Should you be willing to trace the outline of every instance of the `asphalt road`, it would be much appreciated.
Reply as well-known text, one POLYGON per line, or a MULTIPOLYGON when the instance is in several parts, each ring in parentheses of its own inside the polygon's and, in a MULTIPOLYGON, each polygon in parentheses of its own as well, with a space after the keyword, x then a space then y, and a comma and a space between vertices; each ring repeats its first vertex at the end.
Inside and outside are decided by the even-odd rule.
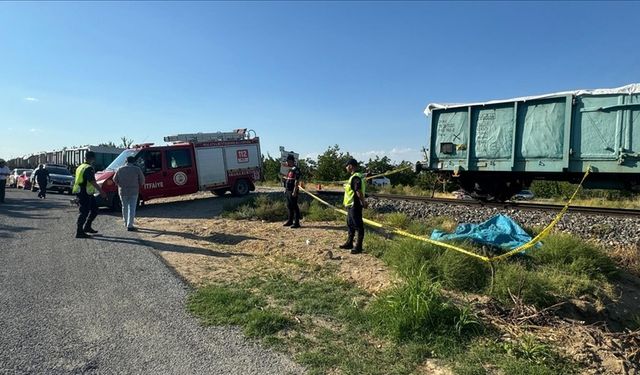
POLYGON ((239 329, 231 327, 203 327, 185 310, 185 302, 190 290, 154 253, 154 243, 140 240, 135 232, 126 232, 118 215, 101 212, 93 226, 101 233, 90 239, 74 239, 77 208, 69 203, 69 195, 49 194, 46 200, 39 200, 35 193, 7 188, 7 202, 0 205, 0 374, 117 373, 190 374, 281 374, 302 373, 303 369, 281 354, 274 353, 243 337, 239 329))

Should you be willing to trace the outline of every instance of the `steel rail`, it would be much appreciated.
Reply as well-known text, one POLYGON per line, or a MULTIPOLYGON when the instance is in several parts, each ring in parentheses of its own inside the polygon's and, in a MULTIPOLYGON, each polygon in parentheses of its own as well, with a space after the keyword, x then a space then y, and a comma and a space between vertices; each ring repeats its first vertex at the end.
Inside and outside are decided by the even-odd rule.
MULTIPOLYGON (((558 211, 562 209, 563 205, 555 204, 531 203, 526 203, 521 201, 491 202, 469 199, 439 198, 433 198, 421 196, 395 195, 391 194, 367 194, 367 197, 405 201, 415 201, 427 203, 433 203, 463 205, 470 206, 491 207, 509 209, 552 211, 558 211)), ((592 215, 603 215, 621 217, 633 217, 640 218, 640 209, 627 209, 598 207, 576 206, 570 206, 568 212, 592 215)), ((343 194, 343 191, 319 190, 317 194, 338 195, 343 194)))

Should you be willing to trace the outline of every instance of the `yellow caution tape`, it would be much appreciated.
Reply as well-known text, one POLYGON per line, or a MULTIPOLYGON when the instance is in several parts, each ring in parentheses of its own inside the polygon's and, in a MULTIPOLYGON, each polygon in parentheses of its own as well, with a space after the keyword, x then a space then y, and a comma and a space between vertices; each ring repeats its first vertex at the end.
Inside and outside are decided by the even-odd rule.
MULTIPOLYGON (((491 258, 477 254, 465 249, 446 243, 415 235, 397 228, 386 228, 383 224, 364 218, 364 223, 377 228, 386 229, 393 233, 421 241, 451 250, 456 251, 489 263, 505 259, 524 251, 532 247, 546 237, 562 218, 568 209, 590 172, 590 166, 585 173, 580 183, 566 204, 550 224, 546 227, 536 236, 528 242, 506 253, 491 258)), ((334 206, 308 191, 301 186, 300 189, 323 204, 345 215, 348 215, 347 211, 337 208, 334 206)))
MULTIPOLYGON (((418 240, 463 253, 469 256, 475 257, 486 262, 489 262, 489 258, 482 256, 461 248, 457 247, 453 245, 433 240, 415 235, 397 228, 387 228, 393 233, 397 234, 418 240)), ((348 215, 347 211, 337 208, 308 191, 300 186, 300 190, 301 190, 308 194, 313 198, 336 211, 345 215, 348 215)), ((384 225, 380 223, 364 218, 363 217, 363 222, 374 227, 386 229, 384 225)))
POLYGON ((572 195, 569 200, 562 209, 551 222, 547 227, 546 227, 531 240, 525 244, 522 245, 506 253, 491 258, 490 261, 496 261, 508 258, 518 253, 526 250, 532 247, 546 237, 562 218, 567 211, 573 200, 579 191, 590 172, 592 168, 588 167, 580 183, 572 195))
MULTIPOLYGON (((365 177, 366 180, 392 175, 408 169, 412 168, 412 166, 407 166, 400 168, 383 173, 371 176, 365 177)), ((348 182, 348 180, 343 180, 341 181, 315 181, 312 183, 317 184, 336 184, 338 185, 343 184, 348 182)))

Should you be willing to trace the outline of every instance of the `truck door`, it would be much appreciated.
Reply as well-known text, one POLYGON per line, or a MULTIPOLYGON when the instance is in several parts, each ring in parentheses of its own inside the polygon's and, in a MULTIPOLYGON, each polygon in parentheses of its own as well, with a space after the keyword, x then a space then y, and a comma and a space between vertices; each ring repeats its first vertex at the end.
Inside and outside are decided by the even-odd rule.
POLYGON ((165 177, 162 173, 166 174, 166 171, 163 171, 162 154, 162 150, 158 149, 150 149, 139 152, 135 162, 137 166, 141 168, 145 176, 145 183, 141 190, 142 199, 147 200, 166 196, 164 191, 165 181, 165 177))
POLYGON ((166 165, 165 188, 167 196, 174 196, 194 193, 198 191, 198 180, 193 156, 192 147, 187 146, 183 147, 174 147, 166 149, 166 165))

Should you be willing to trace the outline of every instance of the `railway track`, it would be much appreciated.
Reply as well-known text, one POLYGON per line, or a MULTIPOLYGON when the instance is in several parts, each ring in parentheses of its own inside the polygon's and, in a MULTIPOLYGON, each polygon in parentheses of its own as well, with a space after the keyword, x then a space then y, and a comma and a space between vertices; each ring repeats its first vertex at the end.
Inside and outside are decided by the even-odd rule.
MULTIPOLYGON (((491 207, 507 209, 532 210, 549 211, 560 211, 563 206, 555 204, 527 203, 519 201, 499 202, 490 202, 468 199, 438 198, 434 198, 419 196, 396 195, 388 194, 367 194, 368 197, 393 200, 406 201, 416 201, 426 203, 434 203, 486 207, 491 207)), ((587 215, 596 215, 622 217, 631 217, 640 218, 640 209, 626 209, 597 207, 575 206, 569 206, 569 212, 586 214, 587 215)), ((316 193, 326 195, 343 195, 342 191, 319 191, 316 193)))

